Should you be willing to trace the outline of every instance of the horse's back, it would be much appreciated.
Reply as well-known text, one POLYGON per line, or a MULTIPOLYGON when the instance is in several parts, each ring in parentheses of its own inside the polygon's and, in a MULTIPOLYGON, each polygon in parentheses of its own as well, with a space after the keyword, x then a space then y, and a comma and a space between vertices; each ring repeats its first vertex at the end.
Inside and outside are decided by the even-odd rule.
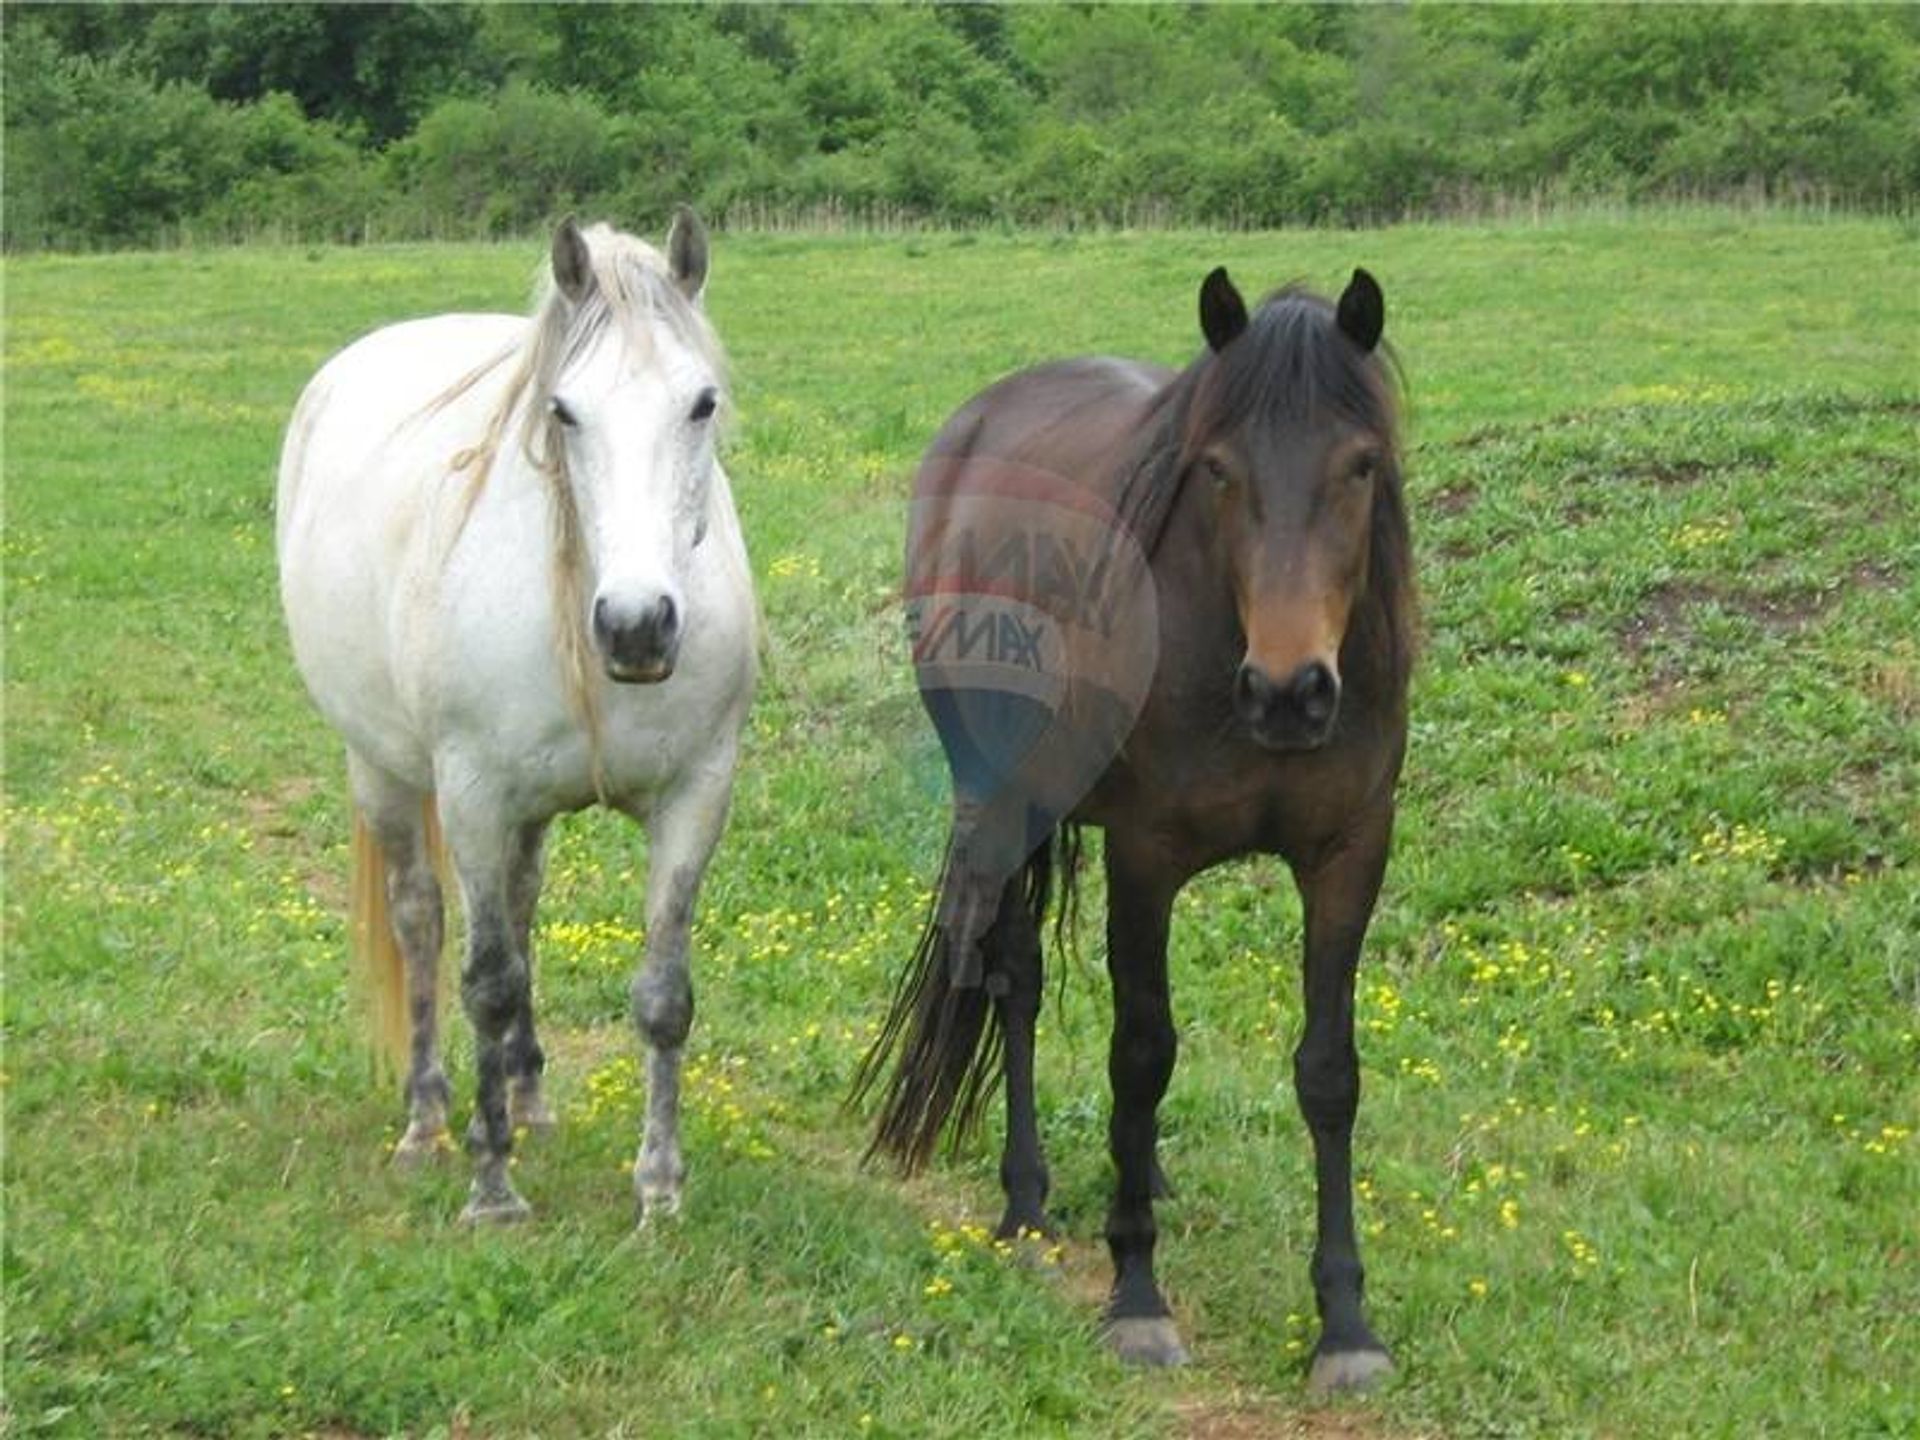
POLYGON ((1109 497, 1118 482, 1117 469, 1173 372, 1151 363, 1096 355, 1052 362, 1005 377, 973 397, 951 417, 929 446, 916 481, 916 500, 951 492, 953 463, 964 460, 985 467, 997 462, 1034 476, 1044 485, 1048 476, 1109 497))
MULTIPOLYGON (((508 315, 452 314, 404 322, 373 331, 333 355, 311 379, 294 411, 282 457, 279 502, 281 526, 299 514, 307 482, 338 483, 383 463, 383 451, 406 463, 404 450, 395 444, 439 428, 430 407, 478 366, 503 353, 524 328, 525 320, 508 315)), ((335 496, 317 496, 314 503, 331 504, 335 496)))

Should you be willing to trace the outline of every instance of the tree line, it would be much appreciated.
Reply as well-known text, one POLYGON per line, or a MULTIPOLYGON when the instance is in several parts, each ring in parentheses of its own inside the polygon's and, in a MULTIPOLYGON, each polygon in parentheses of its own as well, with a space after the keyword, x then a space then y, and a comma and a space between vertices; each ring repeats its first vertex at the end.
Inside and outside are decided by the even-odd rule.
POLYGON ((4 243, 8 249, 145 245, 185 236, 356 239, 519 233, 569 209, 642 221, 687 198, 721 224, 826 216, 1016 225, 1348 223, 1476 208, 1504 198, 1811 197, 1854 208, 1909 210, 1920 187, 1920 8, 1332 6, 761 6, 155 5, 7 6, 4 41, 4 243))

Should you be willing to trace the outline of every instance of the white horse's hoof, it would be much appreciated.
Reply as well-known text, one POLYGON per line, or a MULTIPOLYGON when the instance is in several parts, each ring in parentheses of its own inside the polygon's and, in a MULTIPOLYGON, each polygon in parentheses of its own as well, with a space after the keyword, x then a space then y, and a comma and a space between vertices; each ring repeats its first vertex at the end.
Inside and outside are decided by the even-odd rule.
POLYGON ((459 1218, 461 1224, 468 1226, 513 1224, 529 1220, 533 1212, 530 1205, 515 1192, 510 1189, 503 1192, 485 1194, 475 1193, 470 1197, 459 1218))
POLYGON ((454 1153, 455 1148, 446 1126, 435 1127, 411 1126, 394 1148, 390 1159, 394 1167, 403 1170, 416 1170, 427 1164, 454 1153))
POLYGON ((1131 1317, 1108 1320, 1103 1331, 1106 1343, 1120 1359, 1130 1364, 1158 1368, 1183 1366, 1189 1362, 1190 1356, 1180 1337, 1174 1321, 1169 1317, 1131 1317))
POLYGON ((639 1197, 638 1212, 636 1227, 644 1230, 677 1220, 681 1214, 682 1196, 679 1190, 668 1191, 642 1192, 639 1197))
POLYGON ((1308 1392, 1315 1396, 1328 1396, 1340 1393, 1354 1393, 1372 1388, 1392 1374, 1394 1367, 1391 1358, 1384 1350, 1362 1349, 1315 1354, 1307 1381, 1308 1392))
POLYGON ((539 1088, 516 1088, 510 1093, 508 1107, 510 1124, 517 1130, 526 1130, 543 1134, 553 1131, 557 1125, 556 1116, 539 1088))

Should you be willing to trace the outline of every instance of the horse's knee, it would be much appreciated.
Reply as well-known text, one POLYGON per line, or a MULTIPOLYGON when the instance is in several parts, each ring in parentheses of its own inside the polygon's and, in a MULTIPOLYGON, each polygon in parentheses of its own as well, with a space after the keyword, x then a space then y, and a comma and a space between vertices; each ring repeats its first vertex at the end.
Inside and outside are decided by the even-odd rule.
POLYGON ((634 981, 631 997, 633 1018, 643 1037, 656 1049, 677 1049, 684 1043, 690 1031, 693 1015, 693 997, 690 979, 685 970, 660 968, 648 965, 634 981))
POLYGON ((1157 1106, 1169 1086, 1177 1058, 1177 1033, 1169 1021, 1165 1026, 1153 1025, 1126 1031, 1114 1037, 1109 1059, 1109 1076, 1117 1103, 1124 1101, 1134 1105, 1157 1106))
POLYGON ((1294 1058, 1294 1076, 1296 1095, 1300 1109, 1309 1126, 1317 1130, 1350 1128, 1357 1113, 1360 1089, 1358 1059, 1351 1049, 1333 1053, 1311 1052, 1303 1047, 1294 1058))
POLYGON ((478 946, 462 977, 461 990, 463 1005, 477 1032, 485 1037, 499 1037, 527 1012, 530 1002, 530 976, 526 964, 501 942, 490 942, 478 946))
POLYGON ((389 903, 395 932, 405 941, 419 940, 423 948, 432 944, 442 922, 442 898, 439 885, 430 874, 423 880, 410 877, 398 881, 390 888, 389 903))

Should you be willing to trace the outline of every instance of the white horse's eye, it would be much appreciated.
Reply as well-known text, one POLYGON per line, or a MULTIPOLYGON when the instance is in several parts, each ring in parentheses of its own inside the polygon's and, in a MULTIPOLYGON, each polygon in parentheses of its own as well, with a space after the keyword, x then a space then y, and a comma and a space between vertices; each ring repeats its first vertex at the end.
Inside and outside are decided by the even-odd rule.
POLYGON ((577 418, 574 413, 558 396, 551 398, 549 405, 550 412, 559 423, 568 428, 574 428, 577 424, 577 418))
POLYGON ((701 391, 689 413, 689 419, 696 423, 703 422, 711 417, 716 411, 718 398, 716 388, 708 387, 701 391))

